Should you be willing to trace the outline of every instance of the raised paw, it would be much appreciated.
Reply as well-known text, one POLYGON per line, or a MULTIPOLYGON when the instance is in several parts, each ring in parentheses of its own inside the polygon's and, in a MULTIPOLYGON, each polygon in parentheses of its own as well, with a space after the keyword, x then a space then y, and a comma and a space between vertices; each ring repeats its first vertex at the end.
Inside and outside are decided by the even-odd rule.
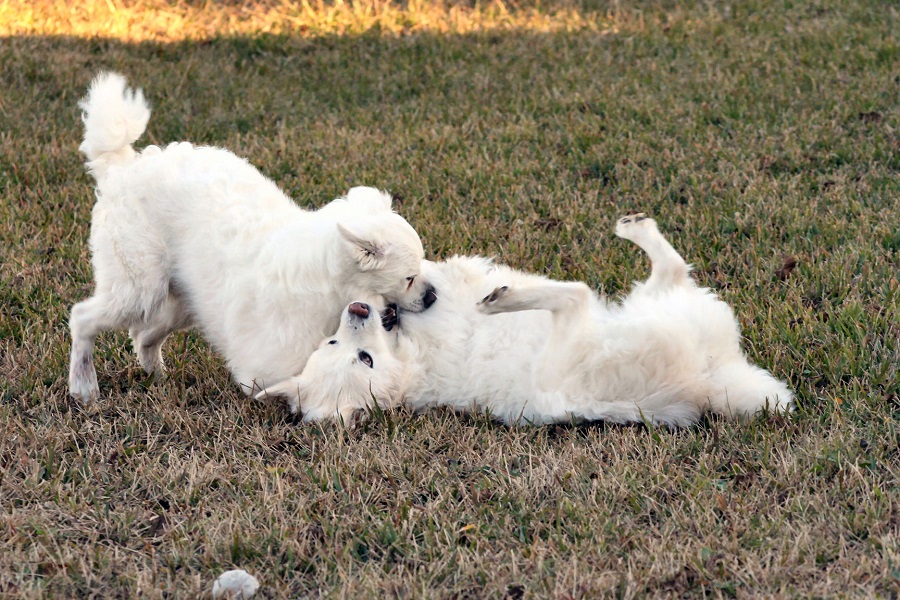
POLYGON ((491 304, 496 302, 509 291, 509 286, 502 286, 497 288, 496 288, 489 294, 483 298, 479 304, 484 305, 491 304))
POLYGON ((478 310, 483 313, 491 315, 510 311, 510 306, 516 303, 517 294, 508 286, 502 286, 496 288, 489 294, 482 299, 477 305, 478 310))
POLYGON ((645 213, 638 213, 620 218, 616 224, 615 233, 617 236, 634 241, 636 237, 641 236, 644 232, 656 230, 656 222, 651 218, 647 217, 645 213))
POLYGON ((632 222, 636 223, 646 219, 647 218, 645 213, 638 213, 626 216, 619 219, 619 223, 624 225, 632 222))

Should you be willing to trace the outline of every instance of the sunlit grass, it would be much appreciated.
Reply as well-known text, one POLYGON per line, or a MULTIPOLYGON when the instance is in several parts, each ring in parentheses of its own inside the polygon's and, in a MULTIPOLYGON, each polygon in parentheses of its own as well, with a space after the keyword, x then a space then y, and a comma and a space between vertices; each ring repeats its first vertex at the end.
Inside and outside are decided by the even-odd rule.
POLYGON ((609 11, 581 11, 574 5, 557 5, 548 10, 535 6, 524 8, 498 0, 473 3, 417 0, 402 3, 379 0, 359 0, 326 2, 322 0, 277 0, 257 2, 168 2, 160 0, 123 1, 119 0, 87 0, 83 2, 6 0, 0 4, 0 35, 67 35, 81 37, 110 37, 125 41, 175 41, 262 33, 313 36, 328 34, 355 34, 374 30, 386 35, 402 35, 422 31, 446 33, 466 33, 490 30, 526 30, 540 32, 587 30, 616 32, 618 19, 609 11))

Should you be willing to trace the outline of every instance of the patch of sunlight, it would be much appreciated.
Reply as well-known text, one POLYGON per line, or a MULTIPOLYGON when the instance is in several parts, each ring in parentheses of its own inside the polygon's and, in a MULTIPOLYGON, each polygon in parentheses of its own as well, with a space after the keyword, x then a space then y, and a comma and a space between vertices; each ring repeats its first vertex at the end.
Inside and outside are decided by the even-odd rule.
POLYGON ((589 30, 605 33, 616 33, 620 24, 618 15, 608 12, 584 12, 568 2, 559 2, 527 8, 518 7, 511 1, 495 0, 477 1, 471 6, 451 0, 410 0, 403 2, 388 0, 283 0, 241 1, 87 0, 72 2, 68 0, 0 0, 0 36, 45 35, 62 35, 88 38, 109 37, 127 41, 173 41, 266 33, 313 37, 332 34, 357 34, 374 30, 383 35, 404 35, 419 32, 458 33, 498 30, 523 30, 543 32, 589 30))

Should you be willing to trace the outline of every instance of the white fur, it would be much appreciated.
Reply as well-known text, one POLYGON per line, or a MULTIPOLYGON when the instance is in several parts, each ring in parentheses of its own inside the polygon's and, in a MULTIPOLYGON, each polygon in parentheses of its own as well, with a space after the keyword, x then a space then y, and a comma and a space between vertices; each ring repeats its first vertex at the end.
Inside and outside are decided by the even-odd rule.
POLYGON ((341 306, 360 297, 379 306, 392 301, 413 312, 426 307, 429 287, 419 273, 424 250, 413 228, 391 209, 391 197, 372 188, 356 188, 317 211, 302 210, 248 162, 223 149, 174 142, 163 150, 151 145, 138 154, 129 145, 142 134, 150 113, 142 93, 130 91, 120 74, 100 74, 80 106, 84 111, 85 139, 80 148, 88 158, 87 166, 97 182, 97 200, 93 213, 90 242, 96 287, 92 298, 73 306, 70 322, 72 342, 69 383, 71 395, 84 400, 97 399, 99 392, 91 356, 95 337, 102 330, 129 329, 141 364, 150 373, 164 373, 160 348, 169 332, 191 326, 199 327, 208 341, 223 354, 234 377, 247 391, 298 373, 319 341, 337 327, 341 306))
POLYGON ((438 299, 428 312, 402 315, 398 332, 388 333, 378 326, 377 314, 370 316, 370 326, 351 328, 348 316, 332 339, 338 343, 323 342, 300 375, 263 392, 288 397, 292 409, 301 408, 307 421, 349 412, 377 401, 384 407, 405 403, 416 410, 445 404, 461 411, 484 411, 506 424, 606 420, 617 422, 646 421, 678 426, 692 423, 707 409, 731 417, 752 415, 763 410, 786 411, 792 407, 792 392, 767 372, 750 364, 740 349, 739 326, 729 306, 708 289, 697 287, 685 262, 659 232, 654 221, 639 215, 621 219, 615 233, 640 245, 652 259, 652 275, 619 303, 607 303, 583 284, 558 282, 498 265, 481 258, 456 257, 442 263, 426 263, 422 270, 436 287, 438 299), (371 369, 352 359, 359 350, 368 351, 375 363, 371 369))

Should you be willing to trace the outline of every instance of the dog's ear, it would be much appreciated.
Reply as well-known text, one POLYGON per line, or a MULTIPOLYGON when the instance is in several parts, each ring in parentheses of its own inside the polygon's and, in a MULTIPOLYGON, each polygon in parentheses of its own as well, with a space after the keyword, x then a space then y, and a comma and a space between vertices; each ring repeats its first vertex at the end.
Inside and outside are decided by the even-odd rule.
POLYGON ((372 187, 357 186, 350 189, 345 197, 347 201, 370 213, 379 212, 390 212, 392 208, 392 197, 387 193, 372 187))
POLYGON ((386 252, 383 243, 374 241, 363 236, 352 229, 338 222, 337 227, 342 237, 350 244, 352 253, 359 265, 362 271, 374 270, 384 265, 386 252))
POLYGON ((296 415, 300 410, 304 399, 307 395, 306 384, 298 377, 293 377, 264 389, 255 396, 257 400, 263 401, 268 398, 279 397, 284 398, 288 405, 291 414, 296 415))

